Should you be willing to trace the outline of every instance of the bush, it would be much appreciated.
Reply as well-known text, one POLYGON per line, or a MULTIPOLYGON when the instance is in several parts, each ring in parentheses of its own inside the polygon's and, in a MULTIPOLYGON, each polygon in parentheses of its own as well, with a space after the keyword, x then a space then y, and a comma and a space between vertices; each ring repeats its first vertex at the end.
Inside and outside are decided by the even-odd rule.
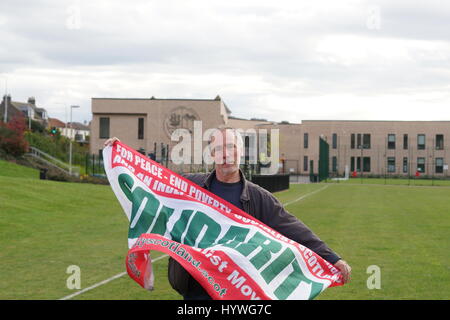
MULTIPOLYGON (((58 133, 57 135, 53 136, 48 135, 47 132, 43 133, 33 132, 26 132, 25 137, 31 146, 35 147, 66 163, 69 162, 69 146, 70 140, 66 137, 62 136, 58 133)), ((72 163, 75 165, 79 165, 84 166, 87 152, 88 154, 88 145, 80 145, 79 143, 73 142, 72 145, 72 163)))
POLYGON ((11 155, 15 157, 19 157, 26 153, 28 149, 28 143, 25 138, 24 135, 26 127, 25 123, 25 119, 22 115, 17 115, 8 122, 6 123, 0 121, 0 148, 7 154, 11 155))
POLYGON ((34 132, 44 133, 46 129, 44 125, 38 121, 32 120, 30 121, 31 125, 31 131, 34 132))

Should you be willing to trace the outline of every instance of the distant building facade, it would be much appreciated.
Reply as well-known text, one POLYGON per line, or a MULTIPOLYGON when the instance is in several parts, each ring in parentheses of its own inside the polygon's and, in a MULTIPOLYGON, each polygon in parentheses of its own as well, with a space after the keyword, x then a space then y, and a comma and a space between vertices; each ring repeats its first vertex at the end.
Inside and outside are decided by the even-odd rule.
POLYGON ((171 141, 171 133, 178 128, 184 128, 192 132, 194 120, 202 120, 203 130, 220 126, 227 126, 242 130, 279 129, 279 162, 280 172, 305 175, 318 172, 319 152, 319 138, 327 141, 329 148, 329 171, 331 176, 343 176, 345 171, 361 173, 365 175, 419 175, 448 176, 448 165, 450 161, 450 121, 335 121, 305 120, 300 123, 291 123, 284 121, 279 123, 262 119, 242 119, 231 116, 231 112, 221 98, 218 96, 214 99, 141 99, 93 98, 90 145, 91 154, 100 154, 105 140, 114 136, 118 137, 125 143, 147 155, 160 147, 161 143, 171 148, 179 142, 171 141))
POLYGON ((84 124, 77 122, 68 122, 66 126, 65 127, 61 129, 61 134, 77 142, 84 143, 88 143, 90 138, 90 127, 84 124))
POLYGON ((88 143, 90 138, 90 126, 88 125, 77 122, 71 122, 65 123, 55 118, 49 118, 47 128, 50 130, 55 129, 59 131, 61 135, 69 138, 77 142, 82 143, 88 143))

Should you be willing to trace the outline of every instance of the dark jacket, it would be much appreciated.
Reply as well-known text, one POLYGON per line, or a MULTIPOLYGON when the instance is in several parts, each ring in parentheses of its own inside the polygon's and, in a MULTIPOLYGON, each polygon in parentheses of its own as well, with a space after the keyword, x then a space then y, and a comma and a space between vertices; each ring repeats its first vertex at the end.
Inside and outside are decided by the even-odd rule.
MULTIPOLYGON (((335 253, 321 240, 303 223, 284 209, 282 204, 269 192, 261 187, 245 179, 244 176, 240 170, 241 180, 243 183, 243 190, 240 198, 244 211, 275 230, 286 237, 295 241, 310 249, 332 264, 336 263, 341 258, 335 253)), ((169 257, 168 275, 171 286, 182 295, 185 295, 191 285, 195 280, 180 264, 173 259, 169 257)), ((183 176, 209 191, 211 182, 215 174, 215 169, 211 173, 205 174, 187 174, 183 176)))

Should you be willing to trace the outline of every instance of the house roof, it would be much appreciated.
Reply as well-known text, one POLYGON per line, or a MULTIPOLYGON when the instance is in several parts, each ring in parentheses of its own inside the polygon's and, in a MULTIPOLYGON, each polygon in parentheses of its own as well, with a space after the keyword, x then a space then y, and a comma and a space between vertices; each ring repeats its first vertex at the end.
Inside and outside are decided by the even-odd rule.
POLYGON ((11 105, 12 105, 17 108, 19 109, 25 107, 30 107, 35 110, 36 108, 35 106, 29 103, 18 102, 16 101, 11 101, 11 105))
POLYGON ((65 127, 66 124, 58 119, 54 118, 49 118, 48 123, 48 127, 56 127, 61 128, 65 127))
POLYGON ((36 113, 38 117, 41 117, 42 112, 46 112, 46 110, 45 108, 41 108, 35 107, 37 106, 32 103, 28 103, 30 102, 24 103, 26 102, 11 101, 10 104, 20 111, 25 111, 22 109, 27 108, 32 108, 36 113))
POLYGON ((83 130, 90 131, 90 127, 81 123, 77 122, 71 122, 73 123, 68 122, 67 125, 68 128, 72 128, 78 130, 83 130))

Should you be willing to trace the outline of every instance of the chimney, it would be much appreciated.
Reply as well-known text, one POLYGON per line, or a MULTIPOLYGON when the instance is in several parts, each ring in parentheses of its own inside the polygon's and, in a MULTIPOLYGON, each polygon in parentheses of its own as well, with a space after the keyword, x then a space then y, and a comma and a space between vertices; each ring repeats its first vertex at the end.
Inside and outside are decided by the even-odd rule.
POLYGON ((35 98, 36 97, 29 97, 28 99, 28 103, 34 105, 35 107, 35 101, 36 103, 35 98))
POLYGON ((11 96, 8 94, 9 95, 5 95, 4 94, 2 103, 6 102, 4 101, 6 100, 9 106, 10 104, 11 106, 11 96))

